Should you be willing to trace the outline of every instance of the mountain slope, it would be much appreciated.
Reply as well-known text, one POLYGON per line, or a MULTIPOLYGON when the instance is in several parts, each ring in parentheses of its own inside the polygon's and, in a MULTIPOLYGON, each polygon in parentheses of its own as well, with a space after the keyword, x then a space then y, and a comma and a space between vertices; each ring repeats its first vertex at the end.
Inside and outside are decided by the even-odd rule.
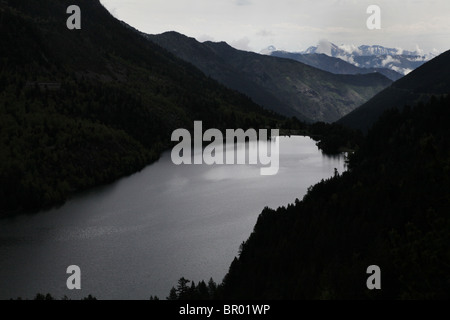
POLYGON ((274 51, 269 55, 277 57, 295 60, 314 67, 322 70, 336 74, 365 74, 377 72, 385 76, 391 80, 395 81, 401 78, 403 75, 393 70, 385 68, 361 68, 338 58, 331 57, 324 54, 310 54, 292 53, 284 51, 274 51))
POLYGON ((300 114, 314 121, 322 121, 331 122, 338 119, 366 101, 376 93, 390 84, 390 80, 379 74, 357 75, 334 75, 298 62, 289 60, 236 50, 223 42, 219 43, 208 42, 200 43, 193 39, 174 32, 170 32, 159 35, 148 35, 149 39, 162 46, 179 57, 195 65, 209 76, 247 95, 267 108, 278 111, 286 115, 300 114), (268 101, 263 97, 268 95, 272 99, 268 101), (282 104, 277 104, 278 100, 282 104))
POLYGON ((433 95, 450 94, 450 51, 447 51, 422 66, 396 82, 375 96, 360 107, 338 121, 339 123, 349 127, 366 131, 370 128, 385 110, 392 108, 402 108, 406 105, 413 105, 419 101, 426 101, 433 95))
POLYGON ((232 66, 224 59, 218 56, 214 50, 208 46, 198 42, 194 38, 189 38, 174 32, 169 32, 159 36, 146 35, 149 39, 167 49, 180 58, 191 63, 209 76, 230 88, 244 93, 250 97, 257 103, 269 109, 288 116, 294 116, 301 120, 310 121, 307 117, 293 109, 269 92, 262 86, 250 80, 244 72, 232 66))
POLYGON ((0 2, 1 53, 0 58, 0 213, 34 210, 62 202, 75 192, 97 185, 110 182, 122 176, 135 172, 157 158, 162 150, 170 146, 170 133, 177 128, 192 128, 194 120, 204 120, 204 127, 226 128, 275 125, 280 118, 264 110, 242 95, 228 89, 208 78, 199 70, 146 39, 111 16, 98 0, 13 0, 0 2), (66 26, 66 8, 73 4, 79 5, 82 12, 82 30, 69 31, 66 26))
POLYGON ((218 294, 225 299, 449 299, 450 293, 450 181, 450 97, 432 100, 428 104, 406 109, 402 112, 396 110, 386 113, 375 125, 361 147, 350 160, 350 170, 320 183, 311 188, 303 200, 275 210, 265 208, 259 217, 253 233, 241 248, 239 257, 233 261, 218 294), (367 270, 372 264, 381 267, 381 290, 368 290, 366 282, 369 277, 367 270))

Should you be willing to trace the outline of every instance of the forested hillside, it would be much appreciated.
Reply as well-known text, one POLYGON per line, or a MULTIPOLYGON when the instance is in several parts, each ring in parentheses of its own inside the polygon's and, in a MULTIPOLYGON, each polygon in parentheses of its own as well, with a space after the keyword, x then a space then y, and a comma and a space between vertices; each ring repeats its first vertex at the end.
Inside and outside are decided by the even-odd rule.
POLYGON ((204 127, 227 128, 272 127, 282 118, 264 110, 245 97, 218 84, 191 65, 180 60, 112 17, 98 0, 12 0, 0 2, 1 53, 0 58, 0 215, 11 212, 35 210, 62 202, 73 193, 97 185, 110 182, 120 177, 134 172, 157 159, 162 150, 170 146, 170 133, 177 128, 192 128, 194 120, 203 120, 204 127), (66 26, 67 6, 78 4, 82 12, 82 30, 69 30, 66 26))
POLYGON ((223 282, 223 298, 260 298, 291 299, 350 298, 441 299, 450 297, 450 127, 447 123, 450 118, 450 97, 439 99, 433 98, 428 104, 421 104, 414 108, 405 108, 403 112, 396 110, 386 112, 373 128, 359 151, 351 158, 349 171, 313 186, 303 200, 275 210, 265 208, 259 218, 253 234, 243 246, 241 254, 232 264, 223 282), (379 265, 382 271, 382 290, 369 291, 366 286, 367 275, 366 270, 369 265, 379 265))
POLYGON ((432 95, 438 96, 450 93, 450 51, 447 51, 416 69, 376 95, 361 106, 339 120, 337 122, 348 127, 366 132, 377 120, 382 115, 384 111, 393 108, 402 108, 407 105, 413 105, 421 101, 424 102, 428 101, 432 95))
MULTIPOLYGON (((408 107, 401 111, 394 109, 386 112, 370 131, 359 149, 350 159, 348 171, 321 182, 311 188, 302 200, 275 210, 267 208, 263 210, 249 239, 242 245, 239 255, 232 263, 228 273, 216 290, 209 290, 209 295, 200 295, 204 298, 237 299, 448 299, 450 295, 450 125, 450 97, 437 99, 433 97, 428 104, 420 104, 414 108, 408 107), (369 290, 365 284, 368 278, 367 267, 377 264, 381 269, 381 290, 369 290)), ((176 299, 180 296, 184 299, 198 299, 202 286, 183 291, 178 283, 178 287, 173 289, 169 298, 176 299)))

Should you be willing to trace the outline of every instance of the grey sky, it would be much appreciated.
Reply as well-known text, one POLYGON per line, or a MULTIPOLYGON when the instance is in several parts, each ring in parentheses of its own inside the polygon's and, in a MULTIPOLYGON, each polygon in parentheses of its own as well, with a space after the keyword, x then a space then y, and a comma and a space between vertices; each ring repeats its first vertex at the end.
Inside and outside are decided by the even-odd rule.
POLYGON ((300 51, 325 39, 337 44, 371 45, 375 44, 412 50, 418 46, 426 52, 436 49, 440 52, 450 49, 450 0, 445 0, 100 0, 103 5, 115 16, 142 31, 147 33, 156 34, 173 30, 195 38, 200 41, 210 40, 217 41, 224 41, 240 49, 258 52, 269 45, 289 51, 300 51), (370 4, 381 6, 382 30, 367 30, 366 21, 369 16, 365 11, 370 4))

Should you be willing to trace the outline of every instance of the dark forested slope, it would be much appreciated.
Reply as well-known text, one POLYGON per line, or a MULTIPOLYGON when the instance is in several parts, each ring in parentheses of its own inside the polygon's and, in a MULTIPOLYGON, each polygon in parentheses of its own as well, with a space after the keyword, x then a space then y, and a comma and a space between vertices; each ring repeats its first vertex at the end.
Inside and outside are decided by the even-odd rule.
POLYGON ((340 124, 366 132, 372 126, 385 110, 393 108, 401 108, 407 105, 412 105, 420 101, 426 101, 433 95, 441 95, 450 93, 450 50, 444 53, 428 62, 394 83, 389 87, 379 93, 367 102, 338 121, 340 124))
POLYGON ((1 0, 0 5, 0 48, 0 213, 32 210, 62 202, 73 193, 98 184, 110 182, 119 177, 136 171, 157 158, 162 150, 169 147, 171 131, 179 127, 191 128, 194 120, 204 120, 204 127, 226 128, 272 126, 281 118, 263 110, 244 96, 228 89, 209 79, 199 70, 145 39, 139 33, 113 18, 98 0, 1 0), (81 30, 68 30, 66 9, 70 5, 78 5, 81 10, 81 30))
POLYGON ((450 297, 450 125, 450 97, 439 99, 434 98, 428 103, 401 111, 395 110, 386 112, 369 133, 360 150, 351 158, 349 171, 313 186, 302 201, 274 210, 266 208, 260 216, 251 236, 243 246, 241 254, 232 264, 219 292, 222 298, 318 299, 349 298, 441 299, 450 297), (366 270, 371 264, 380 266, 382 274, 382 290, 369 291, 366 286, 367 275, 366 270))

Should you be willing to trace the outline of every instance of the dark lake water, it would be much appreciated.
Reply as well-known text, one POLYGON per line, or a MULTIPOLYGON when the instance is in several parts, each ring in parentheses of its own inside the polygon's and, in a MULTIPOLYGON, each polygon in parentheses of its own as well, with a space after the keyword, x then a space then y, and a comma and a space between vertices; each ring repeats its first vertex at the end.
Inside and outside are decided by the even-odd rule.
POLYGON ((15 297, 33 298, 37 292, 49 293, 58 298, 65 295, 75 299, 92 294, 100 299, 148 299, 150 295, 167 296, 171 287, 183 276, 196 282, 213 277, 218 283, 222 280, 238 250, 240 244, 248 238, 262 209, 266 206, 274 208, 291 203, 297 198, 301 199, 309 186, 333 175, 335 168, 344 172, 345 162, 343 157, 329 158, 321 153, 309 137, 280 137, 280 170, 276 176, 261 176, 259 166, 241 165, 185 165, 177 166, 172 163, 169 152, 163 154, 160 160, 140 172, 109 185, 78 196, 67 202, 64 206, 34 215, 25 215, 6 220, 0 220, 0 300, 15 297), (81 269, 81 290, 69 291, 66 286, 67 275, 66 270, 69 265, 78 265, 81 269))

